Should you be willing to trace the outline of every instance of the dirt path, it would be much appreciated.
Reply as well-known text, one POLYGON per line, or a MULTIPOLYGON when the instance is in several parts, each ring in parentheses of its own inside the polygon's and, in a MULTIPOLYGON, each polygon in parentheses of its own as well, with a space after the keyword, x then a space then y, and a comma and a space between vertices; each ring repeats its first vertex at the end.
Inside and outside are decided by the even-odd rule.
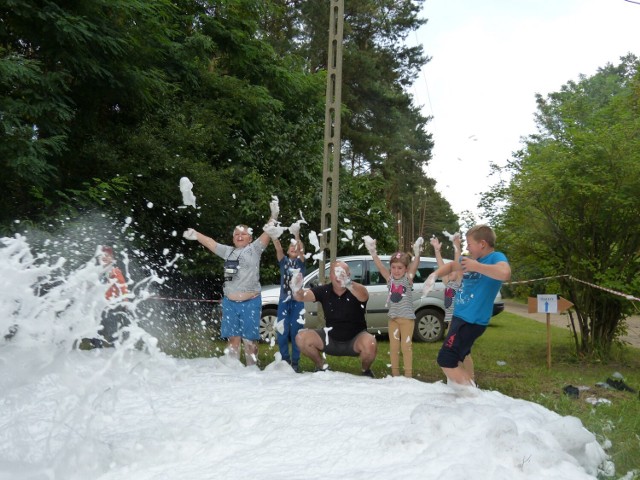
MULTIPOLYGON (((528 306, 510 299, 504 299, 505 307, 505 311, 521 316, 533 319, 546 324, 546 314, 542 313, 528 313, 528 306)), ((628 330, 628 334, 621 338, 636 348, 640 348, 640 316, 632 316, 627 319, 628 330)), ((570 321, 568 315, 560 314, 550 314, 550 320, 552 325, 564 328, 568 325, 570 321)))

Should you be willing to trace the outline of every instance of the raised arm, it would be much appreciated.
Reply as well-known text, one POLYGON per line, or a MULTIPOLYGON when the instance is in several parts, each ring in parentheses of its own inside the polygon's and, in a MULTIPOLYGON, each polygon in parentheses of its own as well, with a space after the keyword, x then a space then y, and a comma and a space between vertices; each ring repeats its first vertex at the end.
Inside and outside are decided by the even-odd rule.
POLYGON ((390 276, 390 272, 388 268, 384 265, 380 259, 377 254, 376 244, 376 240, 371 238, 370 236, 363 237, 365 245, 375 264, 378 269, 387 282, 389 281, 390 276))
POLYGON ((188 240, 197 240, 201 244, 207 248, 214 253, 218 243, 213 239, 199 232, 192 228, 188 228, 183 234, 183 237, 188 240))
POLYGON ((461 237, 459 233, 455 233, 454 237, 452 242, 454 247, 454 260, 456 263, 460 261, 459 260, 461 255, 461 237))
POLYGON ((295 240, 295 245, 297 253, 298 259, 303 262, 305 261, 305 254, 303 244, 300 239, 299 234, 299 229, 295 232, 294 236, 295 240))
MULTIPOLYGON (((460 233, 455 233, 452 241, 454 249, 454 262, 456 265, 460 265, 461 249, 461 238, 460 233)), ((442 281, 446 282, 445 283, 449 280, 459 283, 462 279, 463 272, 461 267, 460 269, 453 269, 452 274, 442 281)))
POLYGON ((279 213, 279 202, 277 197, 273 195, 272 200, 269 204, 270 208, 270 218, 263 228, 263 233, 260 235, 259 240, 263 245, 266 248, 271 240, 277 240, 282 233, 283 229, 277 226, 277 220, 279 213))
POLYGON ((445 263, 441 255, 441 248, 442 246, 440 241, 434 236, 432 236, 430 240, 430 244, 431 244, 434 250, 434 255, 436 259, 437 263, 439 267, 443 266, 445 263))
MULTIPOLYGON (((441 248, 442 246, 440 241, 433 235, 430 240, 430 243, 434 249, 434 255, 436 259, 438 267, 443 267, 445 264, 441 254, 441 248)), ((448 279, 448 274, 443 275, 443 282, 447 283, 448 279)), ((458 256, 459 259, 459 253, 458 256)))
POLYGON ((276 251, 276 255, 279 263, 284 257, 284 252, 281 243, 278 238, 272 238, 273 243, 276 251))
POLYGON ((390 273, 386 266, 384 265, 377 254, 376 250, 375 249, 372 251, 370 251, 373 260, 380 273, 385 279, 388 283, 390 277, 390 273))
POLYGON ((424 241, 423 237, 418 237, 413 245, 413 250, 414 256, 408 268, 408 275, 412 282, 419 267, 420 261, 420 255, 424 241))
POLYGON ((265 248, 266 248, 271 240, 271 238, 268 234, 264 233, 260 235, 259 240, 265 248))

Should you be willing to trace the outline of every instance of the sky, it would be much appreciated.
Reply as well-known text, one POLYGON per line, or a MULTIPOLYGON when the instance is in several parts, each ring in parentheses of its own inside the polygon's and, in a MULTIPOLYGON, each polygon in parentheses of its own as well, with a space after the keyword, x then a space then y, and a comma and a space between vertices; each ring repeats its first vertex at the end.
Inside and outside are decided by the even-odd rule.
MULTIPOLYGON (((101 268, 93 259, 69 269, 65 261, 36 250, 24 236, 0 240, 0 480, 100 479, 175 480, 239 479, 322 479, 377 480, 493 478, 500 480, 595 480, 600 470, 612 474, 615 468, 605 452, 612 444, 605 438, 598 439, 575 417, 559 415, 535 403, 508 397, 497 392, 397 377, 371 379, 337 371, 297 374, 276 356, 260 368, 246 366, 225 356, 179 360, 161 353, 154 338, 136 325, 155 279, 144 279, 130 284, 132 323, 128 340, 117 348, 86 351, 72 348, 76 338, 95 336, 105 304, 101 268), (147 345, 143 352, 133 347, 139 338, 147 345), (3 338, 11 329, 16 333, 11 339, 3 338)), ((151 318, 157 329, 174 320, 162 315, 151 318)))
POLYGON ((640 5, 621 0, 495 0, 488 1, 466 0, 426 0, 421 17, 429 19, 427 24, 408 38, 410 44, 420 43, 431 60, 423 69, 411 91, 424 114, 433 118, 428 127, 435 141, 432 159, 427 170, 428 175, 437 180, 437 188, 449 202, 456 214, 469 209, 481 218, 478 206, 481 192, 487 192, 497 179, 488 178, 490 162, 503 166, 513 153, 521 148, 521 138, 537 132, 534 120, 536 92, 544 96, 557 91, 570 80, 577 80, 580 74, 591 76, 608 63, 617 64, 620 57, 630 52, 640 57, 640 5))

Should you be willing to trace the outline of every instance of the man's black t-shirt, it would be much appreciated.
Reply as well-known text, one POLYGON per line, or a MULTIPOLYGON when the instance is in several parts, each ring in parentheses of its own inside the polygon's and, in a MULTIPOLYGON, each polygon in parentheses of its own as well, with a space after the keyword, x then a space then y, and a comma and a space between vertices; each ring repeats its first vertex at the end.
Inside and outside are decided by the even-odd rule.
POLYGON ((348 289, 339 297, 334 291, 331 283, 320 286, 311 289, 317 301, 321 303, 323 309, 327 327, 333 327, 329 332, 329 338, 338 341, 349 341, 359 333, 367 328, 365 317, 366 305, 367 302, 360 302, 348 289))

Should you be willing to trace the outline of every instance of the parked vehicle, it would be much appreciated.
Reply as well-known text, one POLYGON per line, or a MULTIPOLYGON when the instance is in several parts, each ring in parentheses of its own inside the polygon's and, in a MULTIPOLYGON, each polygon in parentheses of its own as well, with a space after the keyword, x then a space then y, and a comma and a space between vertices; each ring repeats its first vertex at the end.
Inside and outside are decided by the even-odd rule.
MULTIPOLYGON (((444 320, 444 284, 438 279, 434 288, 426 297, 422 297, 422 289, 424 281, 437 267, 437 260, 432 257, 422 257, 414 281, 413 298, 416 317, 414 336, 414 341, 427 342, 437 342, 443 339, 446 328, 444 320)), ((387 284, 370 255, 356 255, 337 258, 349 266, 352 280, 363 284, 369 292, 370 297, 367 304, 366 319, 369 332, 376 335, 388 334, 388 307, 386 307, 388 292, 387 284)), ((262 314, 260 324, 260 335, 264 341, 275 341, 275 328, 280 288, 279 284, 262 287, 262 314)), ((305 328, 323 328, 317 312, 317 304, 313 302, 305 302, 305 328)), ((318 268, 305 276, 303 288, 311 288, 319 285, 318 268)), ((505 309, 499 292, 494 302, 493 316, 505 309)), ((388 268, 390 256, 380 255, 380 259, 388 268)), ((327 263, 325 278, 329 281, 329 267, 327 263)))

